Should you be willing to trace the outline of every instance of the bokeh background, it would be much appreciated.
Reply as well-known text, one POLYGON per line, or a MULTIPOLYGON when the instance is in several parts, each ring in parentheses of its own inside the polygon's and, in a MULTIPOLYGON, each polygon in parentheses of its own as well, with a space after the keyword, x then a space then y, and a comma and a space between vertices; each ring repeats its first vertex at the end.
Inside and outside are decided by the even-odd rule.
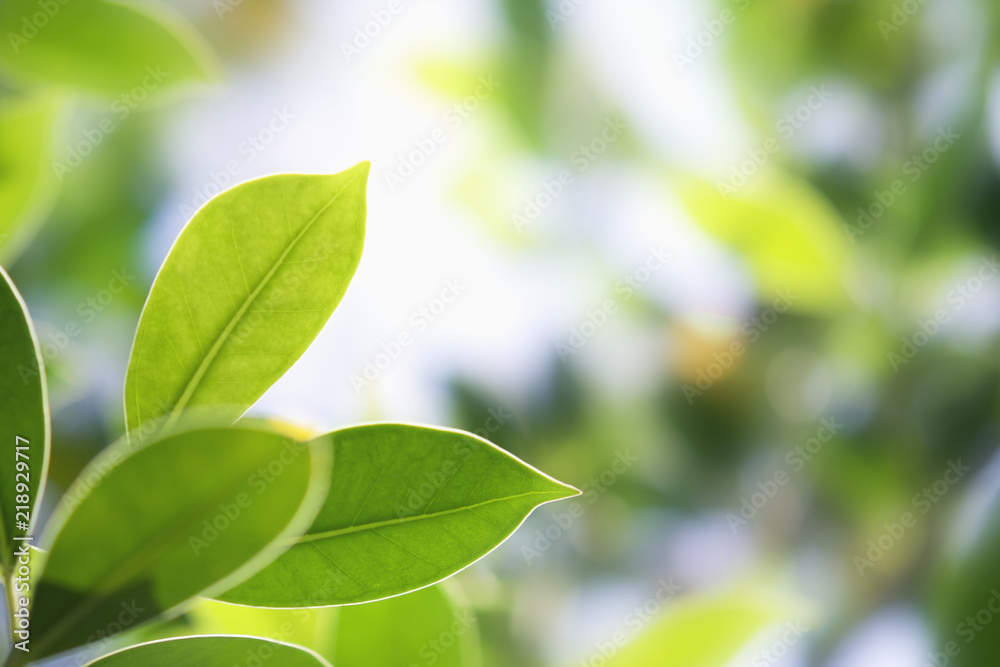
MULTIPOLYGON (((1000 362, 1000 226, 1000 10, 989 0, 481 0, 194 0, 130 3, 158 26, 145 32, 101 15, 103 0, 3 1, 0 18, 0 258, 25 296, 44 344, 55 433, 48 509, 91 456, 122 433, 122 378, 140 308, 158 267, 187 220, 209 197, 239 182, 277 172, 332 173, 371 160, 365 257, 343 303, 306 355, 250 412, 321 431, 372 419, 442 424, 479 432, 519 457, 585 491, 579 500, 540 508, 506 545, 457 577, 448 590, 476 613, 462 640, 478 635, 482 649, 434 649, 399 662, 408 665, 758 667, 992 667, 1000 654, 1000 534, 997 512, 1000 362)), ((295 615, 291 641, 323 641, 325 620, 295 615)), ((215 607, 148 634, 210 630, 215 607)), ((357 626, 375 641, 393 643, 400 629, 374 616, 357 626)), ((251 632, 278 622, 245 610, 229 627, 251 632)))

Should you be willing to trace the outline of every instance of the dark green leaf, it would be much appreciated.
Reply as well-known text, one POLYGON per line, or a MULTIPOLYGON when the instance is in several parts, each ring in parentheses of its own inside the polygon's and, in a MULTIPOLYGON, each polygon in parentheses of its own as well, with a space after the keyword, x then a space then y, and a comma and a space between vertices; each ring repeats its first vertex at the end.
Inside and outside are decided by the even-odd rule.
POLYGON ((1000 648, 1000 633, 993 630, 990 621, 994 622, 1000 606, 1000 494, 994 491, 994 497, 982 519, 961 527, 966 530, 974 526, 976 540, 960 539, 954 534, 941 542, 952 546, 964 543, 964 548, 950 550, 938 573, 931 605, 931 613, 937 629, 934 644, 934 653, 942 653, 950 667, 977 667, 994 664, 1000 648))
POLYGON ((6 272, 0 267, 0 386, 0 426, 2 430, 0 448, 4 453, 0 460, 0 561, 4 574, 10 574, 13 565, 14 539, 32 533, 20 520, 33 525, 44 488, 50 450, 50 427, 45 375, 41 352, 27 308, 6 272), (19 492, 18 483, 27 484, 27 498, 19 492), (19 513, 18 506, 27 506, 27 511, 19 513), (15 455, 19 450, 24 456, 15 455))

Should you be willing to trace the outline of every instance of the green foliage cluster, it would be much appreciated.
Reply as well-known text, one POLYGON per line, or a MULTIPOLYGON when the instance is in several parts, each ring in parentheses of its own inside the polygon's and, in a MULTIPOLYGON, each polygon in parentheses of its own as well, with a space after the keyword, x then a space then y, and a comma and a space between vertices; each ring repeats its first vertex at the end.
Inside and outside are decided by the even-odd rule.
MULTIPOLYGON (((3 574, 11 592, 11 619, 30 606, 22 642, 16 644, 6 664, 18 665, 82 647, 128 612, 133 627, 186 612, 198 596, 258 607, 324 607, 375 601, 431 586, 473 563, 505 540, 536 506, 578 494, 474 434, 407 424, 362 424, 306 440, 289 435, 295 428, 241 419, 246 410, 295 362, 330 317, 357 267, 364 244, 366 162, 334 176, 279 175, 252 181, 221 194, 198 212, 178 239, 159 272, 139 321, 125 385, 126 435, 92 462, 65 494, 41 537, 41 548, 30 557, 10 538, 3 543, 3 574)), ((31 535, 32 527, 20 521, 38 509, 49 453, 49 433, 44 376, 18 373, 41 357, 28 313, 12 282, 4 273, 1 395, 4 413, 24 450, 25 486, 16 484, 13 456, 4 460, 0 496, 5 537, 31 535)), ((253 650, 264 639, 221 637, 151 643, 100 659, 96 664, 182 664, 194 655, 212 665, 253 650)), ((323 663, 320 657, 280 643, 271 649, 292 664, 323 663)))

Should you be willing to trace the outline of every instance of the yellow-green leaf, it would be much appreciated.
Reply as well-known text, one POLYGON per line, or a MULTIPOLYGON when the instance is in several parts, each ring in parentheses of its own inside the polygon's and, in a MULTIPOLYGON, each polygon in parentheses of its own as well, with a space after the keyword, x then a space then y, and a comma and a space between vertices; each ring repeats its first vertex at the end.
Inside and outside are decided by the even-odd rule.
POLYGON ((336 175, 279 175, 253 180, 226 191, 203 206, 180 235, 157 276, 140 319, 126 377, 125 412, 130 433, 142 424, 173 426, 185 409, 208 409, 230 422, 240 417, 295 362, 321 330, 344 295, 362 254, 366 213, 365 189, 370 165, 365 162, 336 175))
POLYGON ((695 179, 679 178, 681 198, 693 217, 711 234, 740 253, 756 280, 761 302, 769 302, 781 291, 792 290, 796 296, 791 305, 792 309, 823 312, 845 306, 847 299, 842 274, 847 255, 847 240, 840 217, 831 204, 806 181, 772 171, 758 173, 748 184, 731 192, 722 192, 716 185, 695 179))
POLYGON ((0 261, 9 262, 15 259, 30 240, 53 205, 57 189, 51 163, 53 133, 60 106, 52 99, 23 98, 5 102, 0 108, 0 261))
POLYGON ((54 84, 111 96, 136 94, 140 89, 149 95, 163 88, 190 81, 205 81, 214 78, 217 65, 213 55, 198 34, 182 19, 163 5, 149 2, 120 3, 109 0, 5 0, 0 6, 0 66, 15 78, 54 84))

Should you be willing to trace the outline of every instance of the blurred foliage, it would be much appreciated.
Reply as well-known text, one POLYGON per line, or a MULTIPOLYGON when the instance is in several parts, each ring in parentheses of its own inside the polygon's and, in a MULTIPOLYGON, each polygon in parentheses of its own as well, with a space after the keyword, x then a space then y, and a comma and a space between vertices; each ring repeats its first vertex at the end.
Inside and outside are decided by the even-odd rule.
MULTIPOLYGON (((664 207, 646 215, 655 225, 712 248, 738 276, 718 276, 718 265, 687 267, 670 300, 649 287, 599 334, 641 361, 634 386, 624 391, 600 339, 563 362, 553 350, 530 391, 514 395, 502 382, 460 371, 445 380, 452 425, 479 433, 557 477, 584 486, 607 471, 620 451, 632 451, 641 462, 606 487, 539 562, 526 566, 517 550, 553 524, 556 510, 528 520, 525 539, 491 557, 487 573, 460 574, 479 621, 484 667, 561 665, 594 644, 582 624, 571 634, 572 651, 553 645, 573 613, 605 618, 589 600, 610 580, 624 586, 675 571, 692 590, 620 656, 618 664, 722 664, 773 617, 703 602, 702 594, 744 576, 770 583, 777 570, 823 610, 806 641, 809 666, 827 666, 870 619, 901 605, 926 622, 933 652, 954 640, 962 649, 949 665, 992 667, 998 650, 992 625, 970 636, 959 626, 988 606, 997 582, 1000 527, 993 504, 970 529, 964 519, 984 486, 995 497, 1000 378, 995 286, 967 298, 958 291, 1000 246, 1000 191, 995 124, 1000 10, 988 1, 927 2, 814 0, 731 0, 683 4, 642 3, 609 9, 593 3, 498 0, 484 13, 491 35, 463 58, 429 43, 405 66, 434 98, 450 105, 472 96, 484 76, 502 82, 463 136, 468 147, 447 186, 476 240, 492 244, 512 263, 586 266, 568 282, 614 284, 632 211, 620 207, 622 184, 654 184, 643 192, 664 207), (680 82, 703 81, 712 103, 734 107, 701 122, 740 125, 751 149, 775 135, 775 124, 813 86, 828 82, 836 95, 819 119, 775 152, 745 186, 721 197, 717 183, 747 158, 746 147, 733 147, 731 166, 709 169, 683 151, 681 138, 701 127, 655 132, 677 120, 655 101, 683 110, 702 88, 680 82), (664 40, 675 24, 687 32, 656 53, 669 55, 725 10, 735 17, 692 72, 651 71, 631 9, 642 22, 661 15, 664 40), (618 113, 631 127, 599 160, 578 171, 572 158, 618 113), (564 168, 575 183, 523 231, 510 222, 564 168), (725 520, 780 470, 795 474, 743 527, 733 532, 725 520), (861 574, 855 562, 908 510, 920 521, 861 574), (922 513, 913 502, 959 459, 973 470, 922 513), (843 425, 798 472, 786 459, 831 418, 843 425), (927 169, 913 167, 947 126, 959 136, 927 169), (705 286, 721 285, 738 306, 693 306, 705 286), (608 51, 594 38, 622 28, 604 12, 616 12, 631 32, 608 51), (789 309, 761 328, 782 289, 798 295, 789 309), (949 320, 933 336, 921 328, 943 308, 949 320), (873 212, 898 180, 904 187, 877 216, 873 212), (553 25, 550 12, 576 6, 570 20, 553 25), (564 599, 538 610, 533 592, 564 599), (483 428, 492 413, 508 414, 495 429, 483 428), (723 363, 736 342, 746 351, 723 363), (703 644, 713 655, 685 653, 703 644), (958 550, 957 527, 969 532, 958 550)), ((76 309, 123 269, 135 276, 101 316, 101 326, 45 358, 55 402, 53 485, 62 488, 121 426, 87 373, 111 344, 126 347, 151 279, 145 255, 153 220, 173 185, 161 145, 164 125, 178 116, 181 84, 218 78, 215 51, 228 69, 251 78, 297 45, 307 4, 243 0, 220 17, 208 2, 184 11, 197 30, 167 8, 76 0, 60 10, 80 16, 24 45, 32 57, 20 60, 6 38, 0 52, 0 233, 0 257, 28 298, 40 304, 42 340, 83 317, 76 309), (109 111, 116 98, 142 80, 153 60, 175 63, 172 77, 124 115, 109 111), (79 168, 56 177, 54 170, 105 116, 115 123, 79 168)), ((332 637, 332 618, 251 619, 248 611, 209 602, 168 630, 252 633, 314 646, 332 637)), ((35 2, 8 0, 0 10, 2 32, 23 30, 17 14, 35 2)), ((321 89, 341 76, 320 59, 302 80, 321 89)), ((386 30, 385 43, 410 35, 401 14, 386 30)), ((350 36, 354 24, 321 29, 350 36)), ((338 37, 324 46, 335 57, 338 37)))

